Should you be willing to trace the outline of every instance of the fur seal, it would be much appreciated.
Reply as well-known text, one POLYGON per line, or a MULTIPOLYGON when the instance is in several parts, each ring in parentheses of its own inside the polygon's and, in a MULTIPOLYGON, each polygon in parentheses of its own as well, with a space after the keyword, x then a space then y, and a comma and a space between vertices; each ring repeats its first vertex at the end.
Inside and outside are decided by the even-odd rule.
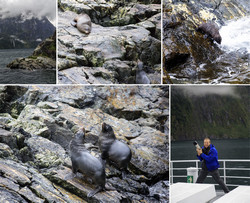
POLYGON ((72 26, 76 27, 79 31, 86 34, 90 34, 92 27, 91 19, 90 18, 87 14, 82 14, 78 16, 74 18, 75 19, 71 22, 72 26))
POLYGON ((122 170, 122 177, 125 178, 128 164, 130 162, 132 155, 130 148, 124 143, 116 139, 114 132, 111 126, 103 122, 102 126, 102 130, 100 134, 98 142, 100 150, 101 150, 101 156, 103 160, 107 160, 117 167, 122 170))
POLYGON ((219 32, 219 26, 218 28, 217 24, 210 22, 206 23, 202 23, 197 29, 197 31, 199 31, 208 35, 209 36, 219 44, 221 44, 222 39, 219 32))
POLYGON ((138 61, 137 65, 136 78, 136 84, 150 84, 150 82, 149 78, 148 78, 146 73, 143 69, 143 62, 139 61, 138 61))
POLYGON ((102 161, 91 155, 86 149, 83 143, 85 138, 85 129, 83 128, 78 131, 74 136, 69 145, 72 164, 72 171, 75 176, 78 171, 80 172, 87 177, 92 179, 93 181, 97 186, 95 190, 91 191, 88 195, 88 197, 92 197, 93 196, 97 193, 105 189, 106 178, 104 164, 103 166, 102 161))

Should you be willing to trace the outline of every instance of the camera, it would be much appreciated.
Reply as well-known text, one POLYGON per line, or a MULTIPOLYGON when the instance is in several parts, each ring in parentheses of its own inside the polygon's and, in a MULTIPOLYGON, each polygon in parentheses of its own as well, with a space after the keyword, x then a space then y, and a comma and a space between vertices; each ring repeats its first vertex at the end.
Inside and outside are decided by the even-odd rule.
POLYGON ((201 149, 201 148, 196 140, 195 142, 194 140, 193 144, 196 148, 197 149, 201 149))

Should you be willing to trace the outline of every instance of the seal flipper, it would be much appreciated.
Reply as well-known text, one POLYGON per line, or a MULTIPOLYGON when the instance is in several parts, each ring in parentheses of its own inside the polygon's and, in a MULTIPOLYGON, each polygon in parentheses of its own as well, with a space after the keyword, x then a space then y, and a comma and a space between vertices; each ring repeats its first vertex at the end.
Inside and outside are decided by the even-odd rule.
POLYGON ((103 166, 104 166, 105 169, 106 165, 106 159, 102 159, 101 157, 100 161, 101 161, 103 166))
POLYGON ((78 167, 77 162, 74 161, 74 159, 72 159, 72 170, 73 174, 76 174, 78 170, 78 167))
POLYGON ((100 186, 97 186, 96 189, 88 193, 87 197, 91 197, 95 195, 97 193, 103 190, 104 189, 100 186))
POLYGON ((115 191, 117 189, 113 187, 108 185, 105 185, 105 189, 103 190, 108 191, 115 191))
POLYGON ((71 21, 71 25, 75 27, 77 27, 77 22, 75 21, 71 21))
POLYGON ((122 179, 126 179, 127 175, 127 171, 125 170, 123 170, 122 173, 122 179))
POLYGON ((64 179, 67 181, 68 180, 70 180, 78 176, 76 175, 78 174, 72 173, 67 175, 66 175, 64 179))

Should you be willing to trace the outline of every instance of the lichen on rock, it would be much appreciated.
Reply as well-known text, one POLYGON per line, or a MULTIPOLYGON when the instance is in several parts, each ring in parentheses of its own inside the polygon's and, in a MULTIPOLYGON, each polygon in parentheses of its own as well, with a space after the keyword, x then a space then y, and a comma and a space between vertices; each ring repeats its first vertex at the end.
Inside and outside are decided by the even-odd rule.
POLYGON ((59 2, 59 24, 58 37, 59 57, 58 61, 59 75, 59 83, 64 84, 135 84, 135 74, 137 66, 137 60, 139 59, 143 61, 145 69, 152 83, 160 84, 161 79, 160 57, 161 41, 161 14, 160 16, 161 6, 160 1, 155 1, 155 4, 149 1, 135 1, 131 2, 121 1, 95 1, 91 0, 86 2, 82 1, 70 1, 64 0, 59 2), (92 22, 92 29, 91 33, 87 35, 82 33, 70 24, 74 17, 83 13, 88 14, 92 22))
POLYGON ((249 55, 242 57, 240 51, 232 52, 226 51, 207 33, 200 33, 197 28, 204 23, 212 23, 220 28, 226 24, 230 20, 250 15, 249 2, 247 1, 234 0, 216 1, 200 1, 196 0, 192 1, 177 1, 163 0, 163 7, 163 74, 164 72, 163 81, 165 84, 174 83, 240 83, 249 83, 249 71, 246 72, 249 55))
POLYGON ((12 200, 26 202, 34 201, 39 202, 117 202, 137 200, 143 200, 147 202, 168 201, 168 187, 164 184, 168 179, 169 165, 168 161, 169 157, 168 147, 169 115, 168 86, 57 86, 22 86, 18 88, 11 86, 5 86, 0 92, 6 96, 2 101, 2 105, 0 117, 0 186, 0 194, 12 200), (113 127, 117 139, 127 144, 132 152, 132 158, 129 164, 126 178, 122 180, 122 172, 111 163, 107 163, 105 169, 107 186, 112 186, 113 190, 103 191, 95 195, 90 199, 86 195, 96 187, 88 178, 79 173, 72 179, 66 178, 72 175, 70 154, 68 145, 75 132, 84 127, 86 131, 84 147, 94 156, 100 158, 101 153, 98 147, 98 140, 103 121, 107 123, 113 127), (16 112, 14 118, 9 114, 19 105, 23 106, 16 112))

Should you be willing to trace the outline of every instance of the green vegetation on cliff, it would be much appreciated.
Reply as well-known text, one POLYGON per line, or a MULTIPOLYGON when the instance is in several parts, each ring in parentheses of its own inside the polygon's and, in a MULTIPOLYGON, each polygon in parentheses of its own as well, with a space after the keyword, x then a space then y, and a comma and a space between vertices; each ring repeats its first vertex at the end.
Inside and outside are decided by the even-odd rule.
MULTIPOLYGON (((184 89, 187 87, 172 87, 171 106, 171 130, 172 140, 181 140, 202 139, 207 136, 213 139, 226 139, 249 138, 250 127, 249 108, 249 86, 234 86, 235 96, 231 94, 225 95, 213 94, 213 93, 198 95, 200 94, 195 94, 196 87, 192 87, 194 94, 190 93, 184 89)), ((211 87, 209 87, 203 86, 204 92, 211 87)))

